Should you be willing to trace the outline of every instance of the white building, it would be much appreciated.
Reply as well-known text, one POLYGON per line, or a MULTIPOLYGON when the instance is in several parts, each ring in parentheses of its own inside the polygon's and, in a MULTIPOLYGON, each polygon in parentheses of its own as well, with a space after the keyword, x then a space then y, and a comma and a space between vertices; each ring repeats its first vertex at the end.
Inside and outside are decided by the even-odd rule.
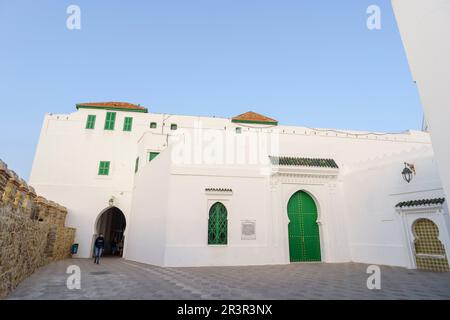
POLYGON ((447 144, 450 137, 448 126, 450 119, 450 19, 450 0, 392 0, 392 4, 396 17, 408 59, 413 78, 417 85, 426 117, 427 126, 431 134, 441 177, 446 195, 450 195, 450 149, 447 144))
POLYGON ((448 261, 450 220, 428 133, 416 131, 392 134, 281 126, 275 120, 250 112, 231 119, 147 113, 146 108, 126 103, 78 103, 76 112, 68 115, 46 115, 37 149, 30 180, 38 193, 66 206, 69 210, 67 224, 77 229, 76 241, 79 245, 78 257, 89 257, 92 253, 93 239, 100 231, 105 234, 109 243, 114 236, 119 243, 124 234, 124 255, 126 259, 163 266, 257 265, 270 264, 285 264, 298 261, 359 262, 448 271, 448 261))

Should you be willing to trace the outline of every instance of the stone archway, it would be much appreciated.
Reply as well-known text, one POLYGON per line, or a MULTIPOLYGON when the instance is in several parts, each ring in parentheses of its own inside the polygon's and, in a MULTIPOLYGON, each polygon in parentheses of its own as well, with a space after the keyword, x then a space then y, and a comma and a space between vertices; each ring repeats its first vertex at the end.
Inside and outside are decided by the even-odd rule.
POLYGON ((421 218, 414 222, 412 226, 414 237, 414 252, 417 268, 423 270, 443 272, 449 272, 449 266, 444 245, 442 243, 439 238, 439 228, 432 220, 421 218))
POLYGON ((118 207, 112 207, 102 212, 96 222, 95 229, 96 235, 103 234, 105 241, 105 246, 104 255, 113 256, 122 256, 123 252, 124 244, 125 239, 124 236, 126 225, 126 219, 123 213, 118 207))

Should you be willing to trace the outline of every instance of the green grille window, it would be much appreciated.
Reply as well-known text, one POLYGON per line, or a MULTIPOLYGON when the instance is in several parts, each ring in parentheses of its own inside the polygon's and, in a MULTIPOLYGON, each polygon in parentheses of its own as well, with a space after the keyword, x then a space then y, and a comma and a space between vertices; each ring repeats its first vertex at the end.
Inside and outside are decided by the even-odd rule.
POLYGON ((110 162, 108 161, 101 161, 99 165, 99 168, 98 175, 109 175, 110 166, 110 162))
POLYGON ((173 130, 177 130, 177 124, 171 124, 170 129, 173 130))
POLYGON ((159 155, 159 152, 149 152, 149 161, 151 161, 159 155))
POLYGON ((125 117, 124 122, 123 131, 132 131, 132 127, 133 119, 132 117, 125 117))
POLYGON ((107 130, 114 130, 116 117, 116 113, 114 112, 107 112, 106 116, 105 125, 104 129, 107 130))
POLYGON ((213 245, 227 245, 227 211, 225 207, 222 203, 218 202, 211 207, 209 212, 208 229, 208 244, 213 245))
POLYGON ((157 128, 157 123, 155 122, 151 122, 150 124, 150 128, 153 129, 157 128))
POLYGON ((86 129, 94 129, 95 125, 96 117, 96 115, 88 115, 87 121, 86 124, 86 129))
POLYGON ((139 157, 136 158, 135 167, 135 173, 139 172, 138 171, 139 165, 139 157))
POLYGON ((240 127, 236 127, 236 132, 237 134, 241 134, 242 132, 242 128, 240 127))

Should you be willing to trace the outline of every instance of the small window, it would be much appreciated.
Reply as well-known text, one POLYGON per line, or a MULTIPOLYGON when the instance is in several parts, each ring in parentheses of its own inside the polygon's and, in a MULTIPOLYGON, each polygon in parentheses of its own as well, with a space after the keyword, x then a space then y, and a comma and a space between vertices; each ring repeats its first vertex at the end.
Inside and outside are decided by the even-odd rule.
POLYGON ((99 168, 98 175, 102 175, 106 176, 109 175, 110 167, 110 162, 108 161, 101 161, 99 165, 99 168))
POLYGON ((95 127, 96 115, 88 115, 87 121, 86 124, 86 129, 94 129, 95 127))
POLYGON ((242 128, 240 127, 236 127, 236 132, 237 134, 241 134, 242 132, 242 128))
POLYGON ((177 124, 171 124, 170 129, 173 130, 177 130, 177 124))
POLYGON ((153 129, 157 128, 157 123, 155 122, 151 122, 150 124, 150 128, 153 129))
POLYGON ((139 157, 136 158, 135 167, 135 173, 139 172, 138 171, 139 165, 139 157))
POLYGON ((132 131, 132 127, 133 119, 132 117, 125 117, 124 122, 123 131, 132 131))
POLYGON ((149 162, 151 161, 159 155, 159 152, 149 152, 149 162))
POLYGON ((114 112, 107 112, 106 116, 105 125, 104 129, 107 130, 114 130, 115 125, 116 113, 114 112))
POLYGON ((227 226, 228 222, 227 219, 227 211, 224 205, 220 202, 216 202, 211 208, 209 212, 208 227, 208 245, 227 245, 227 226))

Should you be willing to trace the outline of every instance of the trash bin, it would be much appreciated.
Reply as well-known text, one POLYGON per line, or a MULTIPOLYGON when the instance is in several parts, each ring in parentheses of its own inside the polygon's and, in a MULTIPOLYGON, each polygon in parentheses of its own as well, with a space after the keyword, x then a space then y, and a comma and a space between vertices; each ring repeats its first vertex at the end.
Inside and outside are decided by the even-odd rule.
POLYGON ((79 245, 76 243, 72 245, 71 248, 71 254, 77 254, 78 248, 79 245))

